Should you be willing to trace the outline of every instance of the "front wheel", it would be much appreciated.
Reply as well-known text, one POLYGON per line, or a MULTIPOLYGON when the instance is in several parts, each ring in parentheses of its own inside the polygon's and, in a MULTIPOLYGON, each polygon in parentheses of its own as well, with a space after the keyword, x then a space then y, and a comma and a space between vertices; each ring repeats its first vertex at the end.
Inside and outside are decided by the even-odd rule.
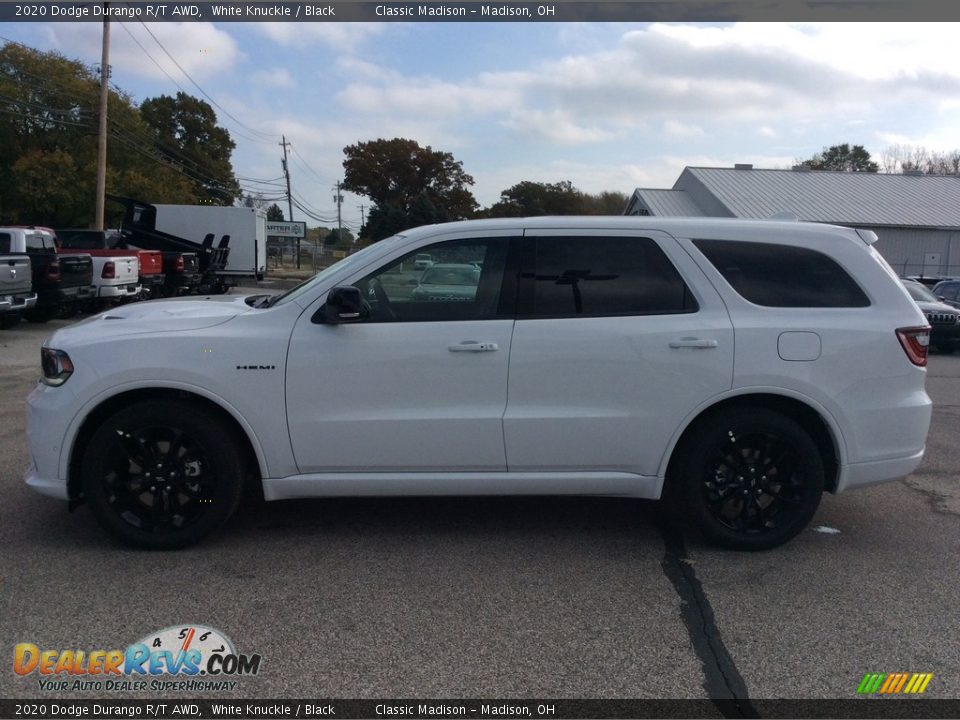
POLYGON ((770 549, 788 541, 805 528, 817 510, 824 487, 824 467, 818 448, 809 435, 797 422, 779 413, 761 408, 740 408, 721 411, 694 427, 681 446, 670 482, 679 484, 682 498, 681 511, 712 541, 732 549, 757 550, 770 549))
POLYGON ((162 400, 153 400, 133 404, 109 417, 94 433, 89 442, 81 464, 83 490, 95 517, 103 527, 126 543, 148 549, 174 549, 195 543, 224 524, 238 506, 243 491, 241 456, 234 434, 217 418, 204 408, 191 403, 162 400))

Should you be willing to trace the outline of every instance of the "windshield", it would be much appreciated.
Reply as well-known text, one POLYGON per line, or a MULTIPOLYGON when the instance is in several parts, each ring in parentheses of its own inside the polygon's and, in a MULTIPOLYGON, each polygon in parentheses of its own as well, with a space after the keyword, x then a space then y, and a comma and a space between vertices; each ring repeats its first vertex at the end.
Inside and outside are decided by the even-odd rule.
POLYGON ((939 302, 938 298, 929 290, 921 284, 913 282, 905 282, 904 285, 914 301, 939 302))
POLYGON ((291 301, 303 295, 328 278, 338 272, 353 265, 362 263, 367 257, 385 249, 402 239, 403 235, 395 235, 390 238, 374 243, 361 250, 342 259, 291 289, 279 295, 273 297, 269 302, 269 306, 280 305, 291 301))
POLYGON ((421 279, 421 284, 446 285, 462 285, 477 286, 479 279, 479 272, 475 268, 469 267, 453 267, 435 266, 425 271, 421 279))

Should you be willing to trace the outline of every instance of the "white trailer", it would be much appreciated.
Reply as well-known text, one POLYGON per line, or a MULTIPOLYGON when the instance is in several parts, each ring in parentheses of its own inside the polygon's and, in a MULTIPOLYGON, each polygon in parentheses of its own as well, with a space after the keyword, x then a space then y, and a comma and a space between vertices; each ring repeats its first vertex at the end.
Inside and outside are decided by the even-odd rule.
POLYGON ((157 204, 155 229, 201 244, 208 234, 214 235, 213 246, 217 246, 223 237, 229 235, 229 253, 225 269, 217 273, 226 284, 235 285, 243 279, 263 279, 267 269, 266 212, 258 208, 157 204))

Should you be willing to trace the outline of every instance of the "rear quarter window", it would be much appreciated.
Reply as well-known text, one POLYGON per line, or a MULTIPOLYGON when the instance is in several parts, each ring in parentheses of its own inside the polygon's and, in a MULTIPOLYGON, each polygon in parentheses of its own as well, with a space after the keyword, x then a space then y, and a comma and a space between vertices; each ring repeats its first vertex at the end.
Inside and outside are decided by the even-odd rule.
POLYGON ((0 253, 7 253, 11 251, 12 239, 11 235, 8 233, 0 233, 0 253))
POLYGON ((701 239, 692 241, 737 293, 754 304, 772 307, 803 307, 814 308, 837 307, 866 307, 871 303, 860 287, 844 268, 826 254, 807 248, 769 243, 701 239))

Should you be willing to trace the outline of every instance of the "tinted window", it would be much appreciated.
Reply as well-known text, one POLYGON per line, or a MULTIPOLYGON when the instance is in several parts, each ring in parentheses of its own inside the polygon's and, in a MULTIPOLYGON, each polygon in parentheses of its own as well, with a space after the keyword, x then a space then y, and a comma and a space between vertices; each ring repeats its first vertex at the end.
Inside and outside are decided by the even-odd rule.
POLYGON ((510 243, 509 238, 445 242, 422 248, 369 275, 354 285, 361 290, 369 311, 368 322, 411 322, 491 319, 508 315, 512 317, 512 302, 501 305, 501 294, 510 243), (425 251, 432 262, 428 267, 422 268, 425 251))
POLYGON ((12 236, 8 233, 0 233, 0 252, 10 252, 11 248, 12 236))
POLYGON ((710 261, 737 292, 747 300, 758 305, 777 307, 866 307, 870 301, 849 274, 832 259, 822 253, 806 248, 774 244, 733 241, 694 240, 694 244, 710 261))
POLYGON ((949 300, 956 300, 958 295, 958 290, 960 290, 960 284, 947 283, 939 286, 935 289, 935 294, 943 297, 949 300))
POLYGON ((536 237, 535 272, 523 274, 527 283, 533 280, 531 313, 538 317, 575 316, 579 315, 608 316, 694 312, 697 305, 677 270, 652 239, 638 237, 536 237))
POLYGON ((25 243, 27 251, 36 250, 44 250, 45 248, 44 240, 42 235, 38 233, 27 233, 25 237, 25 243))

